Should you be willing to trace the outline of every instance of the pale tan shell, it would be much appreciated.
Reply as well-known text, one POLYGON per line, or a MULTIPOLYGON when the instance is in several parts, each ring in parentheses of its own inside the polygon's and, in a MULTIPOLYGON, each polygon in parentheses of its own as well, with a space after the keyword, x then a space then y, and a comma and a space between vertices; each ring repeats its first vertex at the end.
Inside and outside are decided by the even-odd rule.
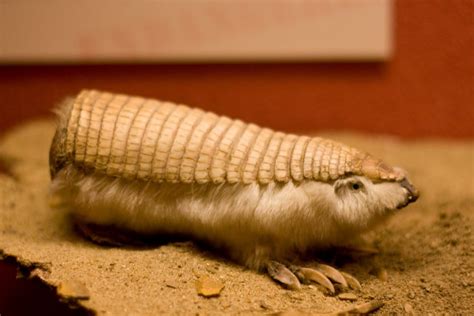
POLYGON ((84 90, 75 98, 64 130, 57 132, 65 134, 53 142, 51 153, 52 168, 70 164, 82 169, 101 173, 111 176, 157 182, 186 183, 261 183, 312 180, 328 182, 349 174, 364 175, 374 180, 400 180, 402 175, 381 161, 356 149, 328 139, 287 134, 200 110, 181 105, 138 97, 88 90, 84 90))

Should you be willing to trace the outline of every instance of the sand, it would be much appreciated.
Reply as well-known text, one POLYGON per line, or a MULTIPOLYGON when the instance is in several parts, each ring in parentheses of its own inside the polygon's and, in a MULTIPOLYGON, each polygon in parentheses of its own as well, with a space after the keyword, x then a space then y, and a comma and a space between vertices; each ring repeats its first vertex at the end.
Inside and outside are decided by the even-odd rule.
POLYGON ((361 303, 379 301, 385 304, 374 313, 380 315, 408 314, 439 315, 445 313, 457 315, 474 315, 474 142, 468 141, 424 140, 405 142, 389 137, 346 134, 330 134, 333 138, 366 150, 393 164, 401 165, 409 171, 413 180, 423 194, 419 201, 398 213, 385 224, 364 237, 368 245, 379 250, 376 254, 337 249, 314 255, 307 264, 321 259, 357 277, 362 282, 362 291, 354 292, 358 301, 350 302, 326 295, 316 285, 304 285, 301 291, 285 290, 265 276, 246 269, 186 240, 174 241, 147 248, 108 248, 91 243, 76 232, 67 213, 51 207, 48 197, 49 176, 47 155, 54 128, 52 121, 42 120, 21 126, 4 135, 0 142, 0 161, 7 167, 0 175, 0 253, 15 260, 29 275, 57 289, 59 297, 94 313, 109 315, 127 314, 136 315, 169 314, 192 315, 243 314, 268 314, 291 311, 295 314, 318 314, 340 311, 361 303), (223 283, 225 287, 218 297, 206 298, 196 294, 195 282, 198 276, 208 276, 223 283))

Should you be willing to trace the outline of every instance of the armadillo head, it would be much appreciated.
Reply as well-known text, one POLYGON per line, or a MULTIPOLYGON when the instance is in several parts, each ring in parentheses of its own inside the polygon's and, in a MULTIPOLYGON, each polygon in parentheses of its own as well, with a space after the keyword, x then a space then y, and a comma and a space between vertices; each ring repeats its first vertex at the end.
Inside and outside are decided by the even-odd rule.
POLYGON ((382 161, 366 154, 366 155, 355 157, 352 163, 354 167, 353 174, 334 180, 333 187, 336 202, 334 216, 342 223, 361 229, 368 228, 394 212, 405 207, 409 204, 415 202, 419 196, 418 190, 412 185, 407 176, 407 172, 400 168, 389 166, 382 161))

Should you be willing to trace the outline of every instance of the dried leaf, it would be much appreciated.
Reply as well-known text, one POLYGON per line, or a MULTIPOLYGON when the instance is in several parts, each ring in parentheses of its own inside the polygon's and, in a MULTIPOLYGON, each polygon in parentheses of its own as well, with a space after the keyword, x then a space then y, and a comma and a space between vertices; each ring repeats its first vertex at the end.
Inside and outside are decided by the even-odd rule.
POLYGON ((224 287, 224 284, 220 281, 216 279, 211 278, 207 276, 203 276, 198 279, 197 279, 195 284, 197 293, 205 297, 212 297, 219 296, 221 292, 224 287))
POLYGON ((67 298, 85 299, 89 299, 90 296, 89 291, 84 283, 80 281, 76 280, 68 280, 60 283, 57 289, 57 293, 61 296, 67 298))

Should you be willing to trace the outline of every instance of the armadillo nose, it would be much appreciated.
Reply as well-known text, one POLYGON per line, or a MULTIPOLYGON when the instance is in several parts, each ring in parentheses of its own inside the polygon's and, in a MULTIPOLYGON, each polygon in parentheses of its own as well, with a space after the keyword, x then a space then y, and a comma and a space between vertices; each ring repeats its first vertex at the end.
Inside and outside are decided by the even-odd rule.
POLYGON ((400 183, 401 186, 407 190, 408 194, 408 202, 407 204, 415 202, 418 199, 419 195, 419 191, 406 179, 408 178, 404 178, 400 183))

